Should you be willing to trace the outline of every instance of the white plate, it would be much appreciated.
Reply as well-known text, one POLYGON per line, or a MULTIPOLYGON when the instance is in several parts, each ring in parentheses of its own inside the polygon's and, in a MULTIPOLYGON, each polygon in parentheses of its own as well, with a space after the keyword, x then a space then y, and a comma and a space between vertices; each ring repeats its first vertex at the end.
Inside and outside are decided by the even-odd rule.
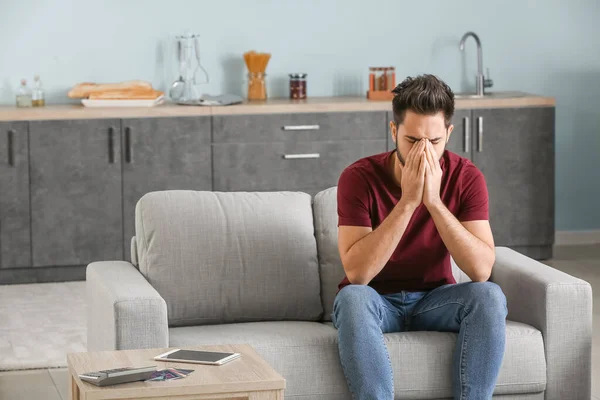
POLYGON ((164 94, 155 99, 133 99, 129 100, 109 99, 82 99, 82 104, 86 107, 153 107, 160 104, 164 101, 164 94))

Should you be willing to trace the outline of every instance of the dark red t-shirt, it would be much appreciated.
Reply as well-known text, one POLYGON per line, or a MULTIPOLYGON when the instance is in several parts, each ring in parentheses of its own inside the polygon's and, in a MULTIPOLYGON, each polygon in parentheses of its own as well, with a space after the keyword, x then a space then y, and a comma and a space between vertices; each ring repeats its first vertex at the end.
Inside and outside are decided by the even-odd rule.
MULTIPOLYGON (((426 207, 422 203, 415 211, 410 220, 405 232, 390 259, 379 274, 375 276, 369 284, 381 294, 397 293, 401 291, 425 291, 450 283, 456 283, 452 273, 450 255, 439 234, 433 220, 426 207)), ((395 156, 394 150, 360 159, 346 168, 339 178, 337 193, 338 215, 338 225, 367 226, 376 229, 390 213, 401 197, 401 189, 393 180, 392 172, 387 168, 389 157, 395 156)), ((443 171, 440 196, 443 202, 449 210, 459 221, 488 220, 488 194, 484 176, 471 161, 446 150, 439 162, 443 171)), ((339 290, 350 283, 346 276, 339 285, 339 290)))

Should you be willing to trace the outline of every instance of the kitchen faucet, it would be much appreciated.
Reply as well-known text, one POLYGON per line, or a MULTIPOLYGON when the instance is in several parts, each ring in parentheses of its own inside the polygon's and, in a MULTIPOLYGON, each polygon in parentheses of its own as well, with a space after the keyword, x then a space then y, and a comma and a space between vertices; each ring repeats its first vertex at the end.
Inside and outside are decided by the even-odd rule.
POLYGON ((482 50, 481 43, 479 37, 473 32, 469 31, 462 36, 460 43, 460 50, 464 51, 466 39, 470 36, 472 36, 476 42, 477 46, 478 60, 478 73, 476 77, 476 91, 478 96, 484 96, 484 89, 493 86, 493 81, 489 77, 489 68, 488 71, 488 79, 486 79, 483 73, 482 50))

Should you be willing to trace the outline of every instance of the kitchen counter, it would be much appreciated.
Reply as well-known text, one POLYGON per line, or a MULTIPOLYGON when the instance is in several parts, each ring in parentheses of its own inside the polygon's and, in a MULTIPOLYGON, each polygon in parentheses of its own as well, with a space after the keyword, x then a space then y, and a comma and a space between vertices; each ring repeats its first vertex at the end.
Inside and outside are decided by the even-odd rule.
MULTIPOLYGON (((39 108, 17 108, 13 106, 0 106, 0 121, 22 121, 47 120, 121 118, 167 117, 182 116, 253 114, 316 112, 392 111, 391 101, 372 101, 362 97, 313 97, 306 100, 292 100, 285 98, 272 99, 265 101, 246 102, 238 105, 216 107, 212 106, 182 106, 171 103, 149 108, 131 108, 127 107, 103 108, 87 108, 77 104, 63 105, 51 105, 39 108)), ((495 92, 483 98, 474 98, 460 97, 455 100, 455 109, 510 108, 545 106, 555 106, 555 98, 519 92, 495 92)))

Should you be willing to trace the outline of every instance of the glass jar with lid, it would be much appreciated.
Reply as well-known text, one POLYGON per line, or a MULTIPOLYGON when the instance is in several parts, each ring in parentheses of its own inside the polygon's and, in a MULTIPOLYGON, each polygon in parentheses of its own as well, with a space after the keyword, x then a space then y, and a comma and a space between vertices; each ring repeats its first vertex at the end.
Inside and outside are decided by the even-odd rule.
POLYGON ((306 99, 307 95, 307 83, 306 79, 307 73, 293 73, 289 74, 290 80, 290 99, 306 99))

